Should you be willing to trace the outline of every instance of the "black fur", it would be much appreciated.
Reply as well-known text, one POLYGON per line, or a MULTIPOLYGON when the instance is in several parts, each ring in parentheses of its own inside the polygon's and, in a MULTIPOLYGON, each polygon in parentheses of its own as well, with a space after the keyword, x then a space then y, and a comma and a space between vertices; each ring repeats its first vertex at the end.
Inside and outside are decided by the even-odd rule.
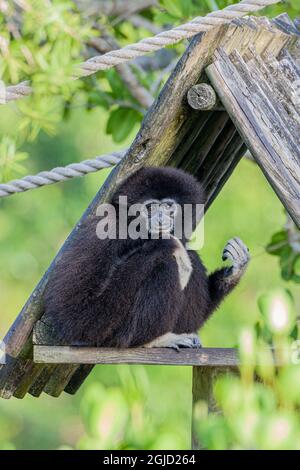
MULTIPOLYGON (((54 328, 64 344, 85 344, 97 346, 120 347, 130 347, 143 345, 168 332, 181 333, 191 333, 197 330, 238 282, 237 278, 226 277, 226 271, 222 269, 207 277, 206 271, 196 252, 188 251, 194 269, 185 290, 180 289, 177 263, 173 255, 176 245, 174 240, 99 240, 96 235, 96 226, 100 219, 96 216, 87 220, 80 228, 79 232, 70 249, 57 264, 47 286, 45 296, 45 314, 43 320, 54 328)), ((195 178, 178 169, 166 168, 143 168, 128 178, 115 193, 112 199, 113 204, 117 207, 119 195, 127 195, 129 204, 140 202, 150 199, 173 198, 178 204, 201 204, 205 201, 202 190, 195 178)))

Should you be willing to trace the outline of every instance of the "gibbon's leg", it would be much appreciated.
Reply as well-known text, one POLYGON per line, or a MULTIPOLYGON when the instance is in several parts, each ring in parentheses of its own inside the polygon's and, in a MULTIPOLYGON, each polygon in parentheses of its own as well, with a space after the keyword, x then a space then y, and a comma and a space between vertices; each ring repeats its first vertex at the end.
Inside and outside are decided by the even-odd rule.
POLYGON ((201 348, 201 343, 199 338, 196 333, 186 334, 176 334, 169 332, 144 345, 143 347, 148 348, 161 348, 165 347, 174 349, 179 350, 179 347, 194 348, 201 348))
POLYGON ((232 266, 220 269, 213 273, 209 277, 209 290, 211 303, 209 307, 208 315, 213 312, 222 300, 238 283, 245 271, 250 258, 249 255, 249 251, 245 244, 237 237, 229 240, 224 248, 222 257, 223 261, 228 260, 232 261, 232 266))

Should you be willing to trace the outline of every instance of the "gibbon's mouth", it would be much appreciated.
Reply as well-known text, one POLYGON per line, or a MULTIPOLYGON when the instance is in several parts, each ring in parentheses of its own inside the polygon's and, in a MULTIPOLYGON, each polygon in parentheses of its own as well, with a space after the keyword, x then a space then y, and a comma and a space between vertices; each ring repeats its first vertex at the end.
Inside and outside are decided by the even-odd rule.
POLYGON ((152 234, 171 234, 173 231, 174 224, 173 221, 167 220, 167 221, 159 223, 160 222, 152 222, 150 225, 149 223, 148 231, 152 234))

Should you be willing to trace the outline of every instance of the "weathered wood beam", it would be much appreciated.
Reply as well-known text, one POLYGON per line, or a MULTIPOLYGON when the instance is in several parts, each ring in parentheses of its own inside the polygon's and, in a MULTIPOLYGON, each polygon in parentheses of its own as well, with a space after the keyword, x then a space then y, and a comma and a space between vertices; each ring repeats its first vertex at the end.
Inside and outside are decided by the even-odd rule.
POLYGON ((212 173, 215 171, 219 172, 219 164, 223 159, 224 153, 230 144, 236 134, 236 130, 230 118, 225 125, 206 158, 198 171, 197 176, 201 182, 202 186, 206 186, 211 177, 212 173))
POLYGON ((54 346, 34 345, 34 361, 37 363, 74 364, 148 364, 171 365, 200 366, 237 366, 239 362, 236 349, 224 348, 218 348, 182 349, 178 351, 168 348, 131 348, 127 349, 109 348, 76 347, 60 346, 54 346))
POLYGON ((84 364, 79 366, 71 378, 64 390, 67 393, 73 395, 77 392, 85 380, 92 370, 94 366, 95 365, 88 365, 84 364))
POLYGON ((297 26, 297 21, 294 22, 289 16, 287 13, 284 13, 278 16, 279 17, 274 18, 273 22, 284 32, 288 34, 299 35, 300 37, 300 31, 297 26))
POLYGON ((221 48, 216 55, 217 60, 207 68, 207 73, 220 98, 252 154, 285 207, 299 228, 300 226, 300 148, 296 144, 296 139, 286 127, 286 120, 280 114, 278 104, 274 95, 267 95, 267 86, 264 82, 264 77, 260 75, 260 83, 254 80, 241 56, 236 52, 232 60, 221 48))
MULTIPOLYGON (((202 172, 202 168, 200 168, 197 174, 198 177, 203 186, 206 196, 205 212, 213 202, 230 176, 245 153, 247 148, 236 130, 233 136, 229 141, 228 145, 224 148, 223 152, 216 161, 211 161, 211 167, 206 169, 206 172, 202 172)), ((230 124, 234 127, 232 123, 230 124)))
POLYGON ((211 151, 217 140, 221 134, 224 128, 230 120, 227 112, 223 111, 212 115, 190 148, 188 153, 185 159, 180 163, 179 167, 193 174, 197 174, 198 171, 201 167, 211 151))
POLYGON ((42 366, 42 371, 41 369, 40 373, 28 388, 28 392, 33 396, 35 397, 39 397, 42 393, 43 392, 45 387, 51 378, 52 374, 54 371, 56 366, 53 364, 48 365, 44 366, 44 364, 37 364, 41 366, 42 366))

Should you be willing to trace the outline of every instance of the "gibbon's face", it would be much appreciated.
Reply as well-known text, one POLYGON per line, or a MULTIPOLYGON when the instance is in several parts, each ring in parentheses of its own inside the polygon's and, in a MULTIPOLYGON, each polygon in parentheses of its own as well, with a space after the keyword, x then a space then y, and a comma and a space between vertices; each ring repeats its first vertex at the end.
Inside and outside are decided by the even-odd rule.
MULTIPOLYGON (((204 204, 205 198, 202 188, 196 179, 191 175, 179 169, 167 167, 143 167, 135 172, 122 182, 113 195, 112 201, 117 210, 119 204, 120 196, 126 196, 128 207, 137 204, 142 208, 141 213, 148 234, 156 235, 156 238, 168 233, 177 236, 178 228, 183 227, 186 221, 185 209, 189 204, 193 209, 192 216, 187 217, 192 223, 193 230, 199 221, 196 212, 196 206, 204 204)), ((177 237, 183 240, 188 238, 188 231, 182 230, 180 231, 186 235, 177 237)))
POLYGON ((165 198, 161 200, 155 199, 150 199, 145 201, 142 206, 142 215, 144 216, 147 230, 149 234, 153 235, 166 234, 172 234, 174 230, 175 220, 178 209, 177 203, 172 199, 165 198))

